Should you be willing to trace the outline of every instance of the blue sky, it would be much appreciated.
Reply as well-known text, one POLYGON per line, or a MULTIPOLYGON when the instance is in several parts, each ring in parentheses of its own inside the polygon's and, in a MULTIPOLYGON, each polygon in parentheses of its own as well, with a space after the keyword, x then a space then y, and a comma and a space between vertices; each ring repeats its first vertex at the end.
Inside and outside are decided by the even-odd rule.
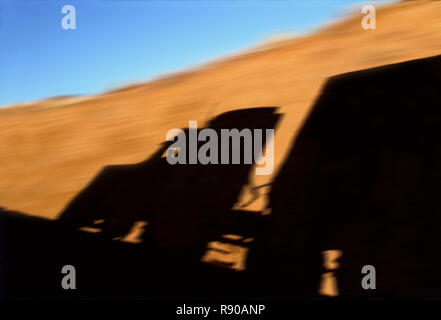
POLYGON ((0 106, 26 102, 59 95, 95 94, 138 81, 145 81, 162 74, 193 66, 215 58, 241 51, 272 35, 303 32, 335 18, 345 8, 365 1, 356 0, 236 1, 83 1, 67 0, 63 1, 1 0, 0 7, 0 106), (62 14, 60 9, 68 3, 76 7, 76 30, 66 30, 61 27, 62 14))

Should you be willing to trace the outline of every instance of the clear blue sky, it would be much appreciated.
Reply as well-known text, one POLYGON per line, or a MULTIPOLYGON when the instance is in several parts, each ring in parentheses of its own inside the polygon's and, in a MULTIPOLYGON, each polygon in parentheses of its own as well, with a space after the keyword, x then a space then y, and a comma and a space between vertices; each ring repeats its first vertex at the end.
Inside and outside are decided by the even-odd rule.
POLYGON ((335 17, 346 7, 364 2, 359 0, 235 1, 79 1, 72 0, 56 1, 18 1, 0 0, 0 106, 31 101, 59 95, 93 94, 134 82, 147 80, 158 75, 196 65, 205 61, 245 49, 271 35, 287 32, 301 32, 326 22, 335 17), (64 30, 61 26, 61 7, 70 3, 76 7, 76 30, 64 30))

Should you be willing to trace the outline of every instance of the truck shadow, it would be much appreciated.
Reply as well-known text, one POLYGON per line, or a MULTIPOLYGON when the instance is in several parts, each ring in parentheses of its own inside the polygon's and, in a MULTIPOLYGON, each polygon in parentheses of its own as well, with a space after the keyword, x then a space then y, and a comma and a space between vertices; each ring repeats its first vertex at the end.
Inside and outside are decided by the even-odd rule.
MULTIPOLYGON (((232 209, 240 191, 247 184, 252 164, 230 165, 169 165, 162 155, 170 144, 163 144, 152 157, 140 164, 107 167, 65 208, 58 221, 48 221, 5 211, 0 216, 3 226, 5 294, 7 298, 176 297, 317 297, 321 275, 325 272, 321 253, 326 250, 342 250, 342 256, 335 272, 340 298, 414 297, 441 298, 440 258, 441 240, 439 186, 441 179, 441 92, 441 56, 438 56, 340 75, 329 79, 295 140, 281 169, 274 178, 269 196, 270 215, 232 209), (245 271, 236 271, 200 262, 207 244, 228 233, 239 234, 249 239, 245 271), (77 268, 77 290, 61 290, 61 267, 67 263, 77 268), (148 221, 141 243, 133 244, 119 241, 137 221, 148 221), (361 269, 366 264, 376 268, 376 290, 363 290, 361 269), (94 234, 77 230, 83 226, 96 227, 101 231, 94 234)), ((229 112, 212 120, 207 126, 218 132, 221 128, 254 129, 275 128, 280 117, 274 108, 255 108, 229 112)))
MULTIPOLYGON (((203 133, 201 129, 183 129, 173 141, 164 142, 149 159, 138 164, 107 166, 67 205, 56 222, 30 218, 19 213, 4 212, 5 231, 6 291, 7 297, 56 297, 70 295, 81 297, 112 297, 116 296, 151 297, 177 295, 194 295, 207 291, 213 284, 204 274, 226 272, 200 263, 209 242, 222 236, 222 228, 232 216, 231 211, 241 191, 249 182, 250 171, 256 159, 243 160, 265 147, 267 129, 274 130, 281 116, 275 107, 260 107, 226 112, 209 121, 206 127, 220 139, 206 154, 220 164, 190 164, 191 153, 184 147, 177 151, 177 157, 183 154, 187 164, 170 164, 165 156, 165 151, 180 138, 191 149, 191 135, 203 133), (78 271, 78 289, 72 292, 63 292, 60 286, 61 267, 66 264, 73 265, 78 271), (148 223, 137 244, 120 242, 140 220, 148 223), (226 149, 220 138, 224 129, 240 132, 248 131, 249 135, 230 140, 226 149), (99 232, 93 233, 81 232, 80 228, 92 228, 99 232), (234 157, 240 153, 240 163, 233 163, 234 157), (234 144, 241 140, 242 149, 234 144), (256 135, 257 130, 262 130, 261 135, 256 135), (25 272, 31 267, 33 273, 25 272)), ((198 151, 206 141, 196 141, 198 151)), ((210 289, 215 295, 219 289, 210 289)), ((217 138, 211 136, 205 140, 217 138)))

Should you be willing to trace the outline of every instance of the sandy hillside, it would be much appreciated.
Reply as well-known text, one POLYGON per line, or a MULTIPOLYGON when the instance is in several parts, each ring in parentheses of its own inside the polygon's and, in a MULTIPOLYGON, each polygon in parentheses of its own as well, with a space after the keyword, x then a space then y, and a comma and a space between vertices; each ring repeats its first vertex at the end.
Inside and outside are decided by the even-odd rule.
MULTIPOLYGON (((380 8, 377 12, 377 29, 365 31, 361 27, 361 13, 355 12, 352 17, 324 28, 312 35, 292 40, 275 43, 254 52, 241 54, 196 70, 176 75, 169 78, 87 98, 62 97, 36 103, 0 109, 0 205, 9 208, 48 218, 56 218, 58 213, 77 192, 82 189, 103 166, 110 164, 136 163, 147 158, 165 138, 167 131, 172 128, 187 127, 189 120, 197 120, 202 126, 208 117, 233 109, 262 106, 279 106, 285 115, 276 133, 275 142, 275 160, 277 165, 282 164, 284 156, 326 79, 332 75, 412 59, 441 54, 441 2, 421 0, 396 4, 380 8)), ((258 176, 256 184, 268 182, 271 176, 258 176)), ((254 203, 251 209, 258 209, 263 203, 254 203)))

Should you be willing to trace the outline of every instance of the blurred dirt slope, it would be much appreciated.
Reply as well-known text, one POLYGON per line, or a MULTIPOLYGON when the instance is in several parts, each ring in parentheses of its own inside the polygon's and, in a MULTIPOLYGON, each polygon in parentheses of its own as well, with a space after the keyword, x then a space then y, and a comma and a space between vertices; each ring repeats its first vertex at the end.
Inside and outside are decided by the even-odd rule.
MULTIPOLYGON (((377 12, 377 29, 365 31, 361 27, 362 14, 358 12, 346 20, 332 24, 309 36, 271 44, 258 50, 223 60, 193 71, 186 72, 156 81, 90 97, 61 97, 26 105, 0 109, 0 205, 13 209, 48 218, 54 218, 73 196, 84 187, 103 165, 133 163, 146 159, 164 139, 168 129, 187 127, 189 120, 197 120, 200 127, 210 118, 227 110, 261 106, 281 106, 280 112, 285 113, 275 137, 275 155, 276 167, 282 163, 285 154, 326 79, 332 75, 402 61, 441 54, 441 2, 420 0, 395 4, 379 8, 377 12)), ((256 184, 266 183, 271 176, 257 176, 256 184)), ((254 203, 251 209, 258 209, 263 203, 254 203)))

